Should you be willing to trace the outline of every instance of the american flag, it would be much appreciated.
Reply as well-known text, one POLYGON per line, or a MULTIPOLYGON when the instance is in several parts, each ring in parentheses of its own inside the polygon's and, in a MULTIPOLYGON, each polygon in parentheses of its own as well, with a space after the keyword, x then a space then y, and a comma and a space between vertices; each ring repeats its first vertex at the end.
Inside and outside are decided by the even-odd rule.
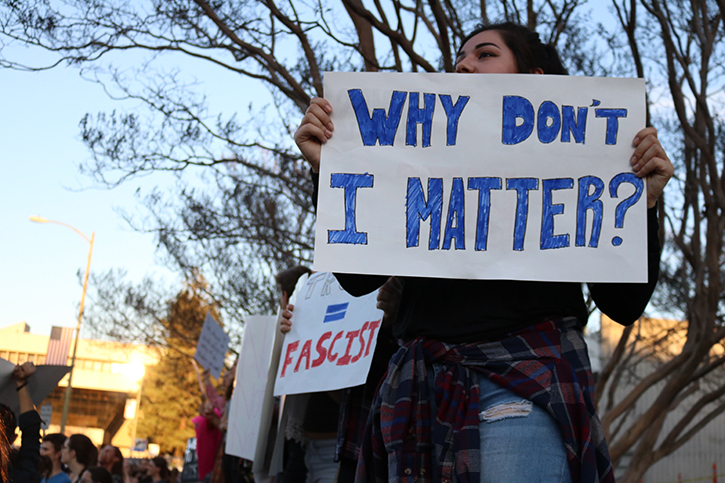
POLYGON ((69 348, 73 333, 73 328, 52 326, 45 363, 48 365, 67 365, 67 360, 69 348))

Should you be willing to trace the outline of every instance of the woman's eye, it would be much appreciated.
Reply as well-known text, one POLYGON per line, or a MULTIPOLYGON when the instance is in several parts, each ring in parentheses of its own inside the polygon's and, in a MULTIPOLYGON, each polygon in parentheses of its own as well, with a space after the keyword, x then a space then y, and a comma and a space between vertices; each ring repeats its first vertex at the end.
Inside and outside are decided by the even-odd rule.
POLYGON ((493 54, 489 52, 481 52, 479 55, 479 59, 487 57, 489 57, 493 56, 493 54))

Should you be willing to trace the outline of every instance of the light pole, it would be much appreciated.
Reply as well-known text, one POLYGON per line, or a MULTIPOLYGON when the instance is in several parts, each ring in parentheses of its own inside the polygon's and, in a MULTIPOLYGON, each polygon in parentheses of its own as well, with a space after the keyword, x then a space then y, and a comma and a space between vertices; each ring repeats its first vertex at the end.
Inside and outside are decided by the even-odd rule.
POLYGON ((69 228, 73 230, 85 239, 90 245, 86 269, 84 279, 82 295, 80 303, 80 307, 72 356, 71 365, 67 387, 65 392, 63 409, 61 423, 60 432, 64 434, 68 416, 72 390, 72 381, 80 332, 81 324, 84 308, 84 303, 86 292, 95 233, 93 231, 90 238, 74 227, 68 224, 48 219, 36 215, 29 217, 31 221, 39 223, 49 223, 58 224, 69 228))

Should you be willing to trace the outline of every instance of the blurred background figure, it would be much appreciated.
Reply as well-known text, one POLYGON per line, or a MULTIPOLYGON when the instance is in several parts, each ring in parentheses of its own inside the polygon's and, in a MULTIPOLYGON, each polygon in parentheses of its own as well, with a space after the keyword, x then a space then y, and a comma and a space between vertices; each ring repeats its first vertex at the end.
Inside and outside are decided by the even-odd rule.
POLYGON ((70 483, 70 478, 62 470, 61 459, 60 461, 63 446, 67 438, 64 434, 58 433, 52 433, 43 437, 40 449, 40 470, 43 478, 40 483, 70 483))
POLYGON ((124 458, 119 448, 112 445, 105 445, 99 453, 99 465, 106 469, 111 475, 113 483, 124 483, 124 458))
POLYGON ((16 365, 13 372, 19 401, 20 414, 16 416, 5 404, 0 405, 0 418, 4 420, 5 435, 9 444, 13 443, 17 436, 15 431, 17 425, 22 433, 20 450, 11 452, 8 466, 9 472, 8 481, 12 483, 31 483, 39 481, 38 465, 40 460, 40 431, 41 419, 33 404, 28 387, 29 378, 35 373, 36 368, 32 362, 26 362, 21 365, 16 365))
POLYGON ((96 467, 90 467, 84 470, 81 476, 80 483, 113 483, 112 477, 110 472, 103 467, 98 466, 96 467))
POLYGON ((65 441, 61 455, 61 462, 67 465, 70 471, 69 476, 72 483, 78 483, 83 472, 86 468, 96 465, 98 454, 98 450, 91 440, 86 436, 82 434, 73 434, 65 441))
POLYGON ((151 478, 152 483, 167 483, 167 479, 169 474, 169 470, 167 461, 162 457, 159 456, 152 459, 149 465, 148 473, 151 478))

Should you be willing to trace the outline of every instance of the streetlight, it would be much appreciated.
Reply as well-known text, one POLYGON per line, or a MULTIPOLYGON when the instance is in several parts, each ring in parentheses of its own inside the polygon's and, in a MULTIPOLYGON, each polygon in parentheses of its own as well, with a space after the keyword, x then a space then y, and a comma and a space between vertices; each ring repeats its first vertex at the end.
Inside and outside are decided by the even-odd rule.
POLYGON ((90 238, 74 227, 65 223, 47 219, 40 216, 35 215, 30 217, 30 220, 37 223, 51 223, 61 225, 69 228, 73 230, 85 239, 90 245, 88 256, 87 265, 84 277, 83 289, 80 303, 80 307, 72 356, 71 367, 67 387, 65 392, 63 409, 61 423, 60 432, 64 434, 69 411, 72 389, 72 382, 73 372, 76 360, 76 355, 80 333, 81 323, 84 307, 84 303, 86 292, 95 233, 93 231, 90 238))

